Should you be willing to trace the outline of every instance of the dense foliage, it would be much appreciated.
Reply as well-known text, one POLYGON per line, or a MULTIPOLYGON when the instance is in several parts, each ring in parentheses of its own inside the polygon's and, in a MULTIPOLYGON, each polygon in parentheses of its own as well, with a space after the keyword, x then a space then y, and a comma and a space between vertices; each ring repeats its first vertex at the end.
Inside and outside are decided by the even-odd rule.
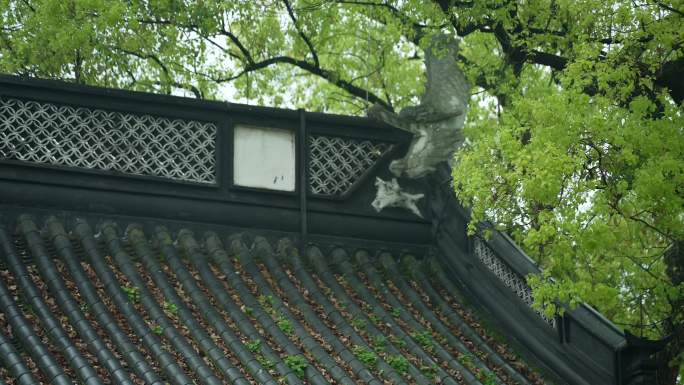
MULTIPOLYGON (((680 0, 611 1, 595 0, 476 1, 374 0, 210 1, 0 0, 0 72, 163 93, 184 93, 202 98, 229 98, 261 104, 302 107, 313 110, 361 114, 372 102, 396 109, 416 102, 423 86, 422 49, 431 33, 450 30, 463 38, 460 61, 474 87, 466 130, 467 144, 457 153, 454 169, 457 196, 473 210, 473 224, 486 219, 511 234, 554 280, 531 276, 539 304, 552 314, 554 299, 589 302, 626 330, 654 339, 672 335, 667 359, 681 366, 684 335, 684 119, 681 106, 684 95, 684 2, 680 0)), ((677 370, 673 367, 664 383, 674 383, 677 370)))

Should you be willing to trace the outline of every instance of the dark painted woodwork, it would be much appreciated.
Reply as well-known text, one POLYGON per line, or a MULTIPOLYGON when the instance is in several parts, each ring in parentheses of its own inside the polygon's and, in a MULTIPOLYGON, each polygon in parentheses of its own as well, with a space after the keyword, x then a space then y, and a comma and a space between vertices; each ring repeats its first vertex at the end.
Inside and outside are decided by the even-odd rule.
MULTIPOLYGON (((0 97, 4 96, 110 110, 213 122, 217 127, 217 185, 203 185, 160 178, 35 164, 0 159, 0 210, 6 223, 21 213, 29 212, 44 216, 58 214, 65 218, 83 217, 96 222, 106 218, 117 218, 125 222, 137 222, 153 226, 161 222, 173 229, 184 227, 199 231, 210 229, 235 229, 251 231, 274 238, 283 237, 318 243, 323 249, 363 247, 401 251, 422 255, 431 247, 448 266, 447 273, 475 307, 523 353, 525 359, 561 383, 630 385, 653 374, 648 358, 656 347, 628 337, 591 308, 583 305, 559 317, 555 330, 542 320, 474 256, 466 227, 470 214, 454 199, 450 172, 445 166, 431 177, 413 181, 401 180, 402 187, 425 192, 426 196, 419 204, 427 220, 421 219, 406 211, 394 208, 377 213, 369 206, 375 195, 374 177, 389 179, 388 162, 404 153, 411 135, 370 119, 183 98, 81 86, 59 82, 0 76, 0 97), (238 124, 279 127, 297 132, 297 182, 294 193, 237 187, 232 184, 233 127, 238 124), (376 164, 348 195, 333 199, 306 193, 305 134, 321 134, 359 139, 381 140, 392 144, 395 150, 376 164)), ((533 262, 505 235, 495 231, 487 245, 520 276, 539 271, 533 262)))

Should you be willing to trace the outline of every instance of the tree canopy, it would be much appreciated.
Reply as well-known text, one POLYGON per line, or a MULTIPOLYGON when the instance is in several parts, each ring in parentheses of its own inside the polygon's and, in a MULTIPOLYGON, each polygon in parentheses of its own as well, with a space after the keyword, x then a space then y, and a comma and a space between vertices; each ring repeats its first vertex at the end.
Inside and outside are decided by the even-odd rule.
POLYGON ((618 325, 635 334, 655 338, 670 336, 667 358, 673 366, 663 383, 673 383, 684 360, 684 217, 684 0, 543 0, 525 1, 499 0, 469 1, 447 0, 257 0, 253 1, 106 0, 0 0, 0 72, 47 78, 67 79, 79 83, 207 98, 230 98, 261 104, 361 115, 374 102, 394 110, 416 103, 424 85, 422 50, 432 34, 445 30, 462 38, 459 62, 474 88, 465 130, 467 142, 456 154, 453 171, 456 196, 472 210, 472 231, 482 219, 511 234, 544 269, 544 277, 529 277, 537 300, 550 314, 556 311, 553 300, 589 302, 618 325))

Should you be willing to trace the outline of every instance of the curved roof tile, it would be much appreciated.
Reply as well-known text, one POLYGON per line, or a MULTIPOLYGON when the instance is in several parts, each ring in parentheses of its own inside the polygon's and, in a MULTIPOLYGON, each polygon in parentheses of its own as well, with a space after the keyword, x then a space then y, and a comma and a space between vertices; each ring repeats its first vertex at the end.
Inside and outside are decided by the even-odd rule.
POLYGON ((0 349, 5 349, 3 379, 23 379, 17 383, 47 382, 53 384, 79 383, 268 384, 360 384, 535 384, 543 381, 501 343, 486 335, 474 317, 436 280, 426 278, 422 263, 407 257, 413 269, 410 275, 401 271, 397 257, 383 252, 377 258, 360 249, 349 255, 339 248, 326 255, 314 245, 303 256, 287 237, 272 243, 260 236, 249 243, 243 235, 208 232, 198 235, 184 229, 172 235, 165 227, 130 225, 124 230, 114 222, 103 222, 96 227, 82 219, 66 224, 52 215, 41 222, 22 214, 13 226, 1 228, 2 262, 0 296, 4 316, 0 320, 0 349))

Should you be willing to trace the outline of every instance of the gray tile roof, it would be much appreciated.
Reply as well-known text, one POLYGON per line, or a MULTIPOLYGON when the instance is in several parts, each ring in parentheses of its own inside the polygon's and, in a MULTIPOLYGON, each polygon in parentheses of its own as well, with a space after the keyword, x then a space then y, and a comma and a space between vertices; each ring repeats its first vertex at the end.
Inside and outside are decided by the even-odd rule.
POLYGON ((323 250, 311 245, 303 256, 287 237, 276 241, 257 236, 252 238, 240 234, 194 233, 186 229, 172 233, 160 223, 156 226, 109 222, 89 223, 85 220, 63 221, 52 216, 40 220, 24 214, 14 221, 0 225, 0 383, 99 384, 377 384, 535 384, 543 382, 502 343, 491 338, 460 300, 455 287, 440 270, 438 261, 359 250, 323 250))

